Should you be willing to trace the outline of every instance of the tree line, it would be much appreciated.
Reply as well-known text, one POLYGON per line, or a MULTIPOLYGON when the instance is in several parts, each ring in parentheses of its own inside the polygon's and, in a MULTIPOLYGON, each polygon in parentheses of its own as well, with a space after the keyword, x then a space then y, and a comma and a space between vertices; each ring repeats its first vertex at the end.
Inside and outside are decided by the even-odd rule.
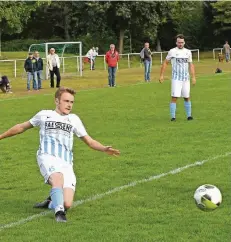
POLYGON ((29 2, 25 1, 17 2, 5 1, 0 3, 0 32, 2 41, 7 43, 4 47, 6 50, 14 40, 21 40, 18 50, 23 49, 25 44, 29 43, 23 40, 27 40, 41 42, 52 40, 61 41, 82 41, 84 45, 85 51, 92 46, 98 46, 101 51, 106 52, 110 43, 115 43, 120 53, 127 52, 136 52, 140 50, 144 42, 148 41, 153 49, 158 51, 170 49, 175 43, 174 37, 177 33, 181 33, 185 35, 188 48, 199 48, 203 50, 209 49, 220 46, 227 40, 231 40, 231 3, 226 1, 176 1, 170 2, 166 1, 158 2, 126 1, 119 2, 111 1, 105 1, 101 2, 67 1, 60 2, 54 1, 39 1, 29 2))

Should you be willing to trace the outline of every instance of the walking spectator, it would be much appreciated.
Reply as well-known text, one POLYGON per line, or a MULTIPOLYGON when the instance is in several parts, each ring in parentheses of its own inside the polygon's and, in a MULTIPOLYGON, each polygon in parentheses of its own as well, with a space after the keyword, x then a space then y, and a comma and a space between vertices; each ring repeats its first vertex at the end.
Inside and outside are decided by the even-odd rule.
POLYGON ((223 47, 225 54, 226 62, 229 62, 230 60, 230 51, 231 53, 230 44, 229 46, 228 41, 226 41, 223 47))
POLYGON ((0 80, 0 89, 5 93, 12 93, 11 88, 10 82, 7 76, 2 76, 0 80))
POLYGON ((39 56, 39 52, 37 51, 35 51, 34 54, 35 59, 37 60, 37 75, 38 85, 38 89, 42 89, 42 80, 43 64, 43 59, 39 56))
POLYGON ((25 61, 24 66, 24 68, 27 73, 27 90, 30 91, 30 82, 33 77, 33 88, 34 90, 38 90, 37 72, 37 62, 35 58, 33 57, 33 53, 29 53, 28 57, 25 61))
POLYGON ((144 68, 145 66, 144 73, 145 82, 150 82, 150 74, 152 62, 151 51, 149 47, 149 43, 147 41, 144 45, 144 48, 141 50, 140 55, 141 59, 144 63, 144 68))
POLYGON ((119 54, 115 49, 115 45, 113 44, 110 45, 110 50, 106 53, 105 60, 108 65, 108 84, 111 88, 112 87, 116 86, 115 80, 115 76, 117 67, 117 64, 119 60, 119 54))
POLYGON ((56 87, 59 88, 60 86, 61 77, 60 74, 60 60, 58 55, 56 54, 55 53, 55 49, 53 48, 50 49, 50 53, 47 57, 47 63, 50 73, 50 87, 53 88, 54 88, 54 73, 56 76, 56 87))

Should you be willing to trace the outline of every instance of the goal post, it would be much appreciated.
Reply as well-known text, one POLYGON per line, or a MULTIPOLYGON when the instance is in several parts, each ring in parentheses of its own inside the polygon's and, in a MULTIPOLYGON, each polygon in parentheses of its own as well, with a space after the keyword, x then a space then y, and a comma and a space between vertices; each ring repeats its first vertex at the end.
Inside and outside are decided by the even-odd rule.
MULTIPOLYGON (((82 58, 82 44, 81 40, 76 42, 50 42, 38 44, 32 44, 29 48, 29 52, 39 51, 40 52, 40 56, 45 62, 46 64, 46 58, 49 53, 50 48, 53 48, 57 51, 55 51, 59 56, 61 64, 60 68, 60 72, 63 73, 79 73, 80 76, 84 75, 83 74, 82 70, 83 65, 82 58)), ((48 65, 43 65, 46 66, 45 70, 45 74, 47 80, 49 76, 49 70, 47 66, 48 65)))
POLYGON ((214 48, 213 51, 213 58, 215 61, 216 57, 216 51, 219 51, 217 52, 222 54, 223 52, 223 48, 214 48))

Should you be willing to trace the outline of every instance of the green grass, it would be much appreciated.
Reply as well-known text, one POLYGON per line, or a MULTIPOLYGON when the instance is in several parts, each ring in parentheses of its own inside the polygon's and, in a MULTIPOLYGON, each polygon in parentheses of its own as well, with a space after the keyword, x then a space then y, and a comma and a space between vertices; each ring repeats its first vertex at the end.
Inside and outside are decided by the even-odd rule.
MULTIPOLYGON (((191 91, 192 95, 193 113, 195 120, 191 122, 186 122, 182 99, 177 104, 177 123, 169 122, 170 67, 166 75, 166 81, 162 85, 158 83, 159 65, 152 67, 152 83, 143 83, 143 68, 119 69, 117 77, 118 88, 111 89, 107 88, 107 72, 99 70, 93 72, 86 70, 84 78, 63 76, 62 83, 79 90, 73 112, 81 117, 90 135, 105 144, 112 145, 121 150, 121 156, 117 158, 109 157, 99 152, 90 150, 77 139, 74 148, 74 168, 78 178, 78 184, 75 200, 85 199, 89 197, 149 176, 161 174, 197 161, 207 159, 230 151, 230 135, 228 131, 230 124, 229 91, 230 83, 230 64, 223 63, 222 68, 224 73, 215 75, 216 62, 205 60, 196 65, 198 83, 191 91)), ((230 156, 209 161, 202 166, 190 168, 178 174, 171 175, 106 196, 101 199, 83 204, 69 211, 67 224, 55 224, 52 213, 24 224, 0 231, 0 241, 8 242, 13 241, 132 241, 181 242, 228 242, 230 234, 230 156), (196 188, 205 183, 217 185, 223 193, 223 203, 216 211, 209 213, 201 212, 194 204, 193 195, 196 188)), ((38 129, 33 129, 24 134, 1 141, 0 167, 1 173, 0 225, 14 222, 40 212, 32 208, 33 204, 47 196, 50 187, 44 184, 36 163, 35 155, 38 145, 38 129)), ((25 93, 25 79, 12 79, 14 95, 0 94, 1 116, 1 132, 18 122, 27 120, 41 109, 53 109, 54 105, 52 96, 54 91, 48 88, 49 83, 44 80, 44 89, 39 93, 25 93)))

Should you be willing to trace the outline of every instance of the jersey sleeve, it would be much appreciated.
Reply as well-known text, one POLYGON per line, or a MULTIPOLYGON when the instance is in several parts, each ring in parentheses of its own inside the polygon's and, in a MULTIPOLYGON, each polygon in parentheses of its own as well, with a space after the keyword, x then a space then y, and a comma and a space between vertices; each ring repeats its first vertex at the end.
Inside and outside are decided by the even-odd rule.
POLYGON ((73 118, 74 125, 73 123, 74 127, 74 132, 76 136, 80 138, 88 135, 88 134, 82 122, 78 116, 76 115, 74 115, 74 120, 73 118))
POLYGON ((166 60, 170 61, 171 60, 173 56, 172 55, 172 50, 170 50, 167 55, 166 58, 166 60))
POLYGON ((42 111, 39 112, 33 117, 28 121, 35 127, 38 126, 40 126, 41 123, 42 111))
POLYGON ((189 51, 189 55, 188 60, 189 63, 192 63, 192 55, 191 51, 189 51))

